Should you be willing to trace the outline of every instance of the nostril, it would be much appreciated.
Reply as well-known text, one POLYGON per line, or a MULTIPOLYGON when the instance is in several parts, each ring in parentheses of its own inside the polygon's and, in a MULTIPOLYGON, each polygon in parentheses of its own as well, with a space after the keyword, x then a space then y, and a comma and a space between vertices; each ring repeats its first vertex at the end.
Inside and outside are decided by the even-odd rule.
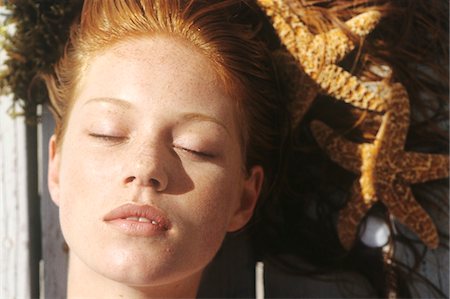
POLYGON ((131 177, 127 177, 125 181, 126 184, 133 182, 136 178, 135 176, 129 176, 131 177))
POLYGON ((157 179, 151 178, 150 181, 151 186, 156 187, 154 188, 159 188, 160 184, 160 183, 157 179))
POLYGON ((149 187, 155 188, 155 190, 159 190, 162 186, 161 182, 157 179, 153 178, 150 178, 146 180, 141 180, 140 177, 136 176, 129 176, 124 180, 124 184, 127 185, 135 185, 135 184, 144 186, 149 187))

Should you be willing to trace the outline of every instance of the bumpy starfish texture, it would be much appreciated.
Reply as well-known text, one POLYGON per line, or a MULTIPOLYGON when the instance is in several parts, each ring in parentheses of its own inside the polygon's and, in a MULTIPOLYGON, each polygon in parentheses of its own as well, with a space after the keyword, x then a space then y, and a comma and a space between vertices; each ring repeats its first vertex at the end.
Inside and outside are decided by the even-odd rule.
POLYGON ((392 84, 378 83, 379 90, 384 90, 383 96, 387 104, 388 111, 383 115, 380 127, 373 143, 358 144, 347 140, 335 134, 332 129, 318 121, 312 122, 311 129, 320 147, 324 149, 333 161, 349 171, 360 175, 360 179, 354 182, 351 192, 351 196, 345 208, 340 211, 338 222, 338 234, 342 244, 348 250, 353 244, 358 230, 358 226, 368 210, 378 201, 382 202, 396 219, 418 235, 421 240, 430 248, 437 248, 439 240, 435 225, 425 210, 416 202, 409 185, 447 177, 449 176, 449 156, 445 155, 410 152, 404 152, 404 146, 408 130, 410 112, 408 96, 403 86, 398 83, 392 84))
MULTIPOLYGON (((340 67, 336 64, 355 48, 355 44, 342 30, 337 28, 321 34, 313 35, 290 6, 289 1, 277 0, 256 0, 268 16, 272 18, 273 25, 285 47, 297 61, 305 73, 315 81, 323 92, 357 107, 380 112, 385 110, 384 101, 380 100, 380 95, 367 88, 363 82, 340 67)), ((372 31, 382 17, 378 11, 369 11, 353 18, 346 22, 347 28, 354 34, 362 39, 372 31)), ((309 103, 303 106, 308 107, 309 103)))

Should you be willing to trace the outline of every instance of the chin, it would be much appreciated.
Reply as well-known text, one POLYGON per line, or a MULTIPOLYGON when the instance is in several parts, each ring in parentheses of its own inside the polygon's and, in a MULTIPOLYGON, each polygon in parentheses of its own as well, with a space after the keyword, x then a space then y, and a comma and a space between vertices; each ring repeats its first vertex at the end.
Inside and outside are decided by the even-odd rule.
POLYGON ((172 254, 170 250, 166 250, 162 252, 152 252, 152 249, 147 248, 143 251, 138 248, 122 248, 118 249, 108 250, 97 259, 85 261, 85 263, 90 269, 103 277, 121 284, 136 287, 153 287, 173 284, 191 277, 200 276, 204 268, 209 261, 197 261, 199 265, 191 263, 186 263, 190 258, 182 259, 178 258, 172 254))

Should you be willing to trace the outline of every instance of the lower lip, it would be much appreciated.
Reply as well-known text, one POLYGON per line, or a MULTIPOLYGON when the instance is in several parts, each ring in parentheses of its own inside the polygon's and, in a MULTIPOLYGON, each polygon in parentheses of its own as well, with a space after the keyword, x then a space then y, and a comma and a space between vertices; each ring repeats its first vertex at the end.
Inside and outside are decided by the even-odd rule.
POLYGON ((123 219, 117 219, 111 220, 106 222, 114 227, 117 230, 122 233, 132 236, 149 237, 160 236, 167 232, 167 229, 158 225, 153 224, 148 222, 140 222, 131 220, 123 219))

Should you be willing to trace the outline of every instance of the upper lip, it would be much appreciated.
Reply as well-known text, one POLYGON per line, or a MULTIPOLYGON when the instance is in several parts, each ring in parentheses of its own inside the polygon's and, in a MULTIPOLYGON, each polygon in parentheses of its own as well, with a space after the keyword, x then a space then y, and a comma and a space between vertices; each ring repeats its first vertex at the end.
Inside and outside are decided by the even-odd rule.
POLYGON ((125 219, 129 217, 143 217, 148 219, 152 222, 156 222, 158 226, 167 230, 169 229, 171 225, 169 220, 163 211, 156 207, 149 205, 140 205, 128 203, 120 206, 112 210, 106 214, 103 218, 104 221, 110 221, 120 219, 125 219))

